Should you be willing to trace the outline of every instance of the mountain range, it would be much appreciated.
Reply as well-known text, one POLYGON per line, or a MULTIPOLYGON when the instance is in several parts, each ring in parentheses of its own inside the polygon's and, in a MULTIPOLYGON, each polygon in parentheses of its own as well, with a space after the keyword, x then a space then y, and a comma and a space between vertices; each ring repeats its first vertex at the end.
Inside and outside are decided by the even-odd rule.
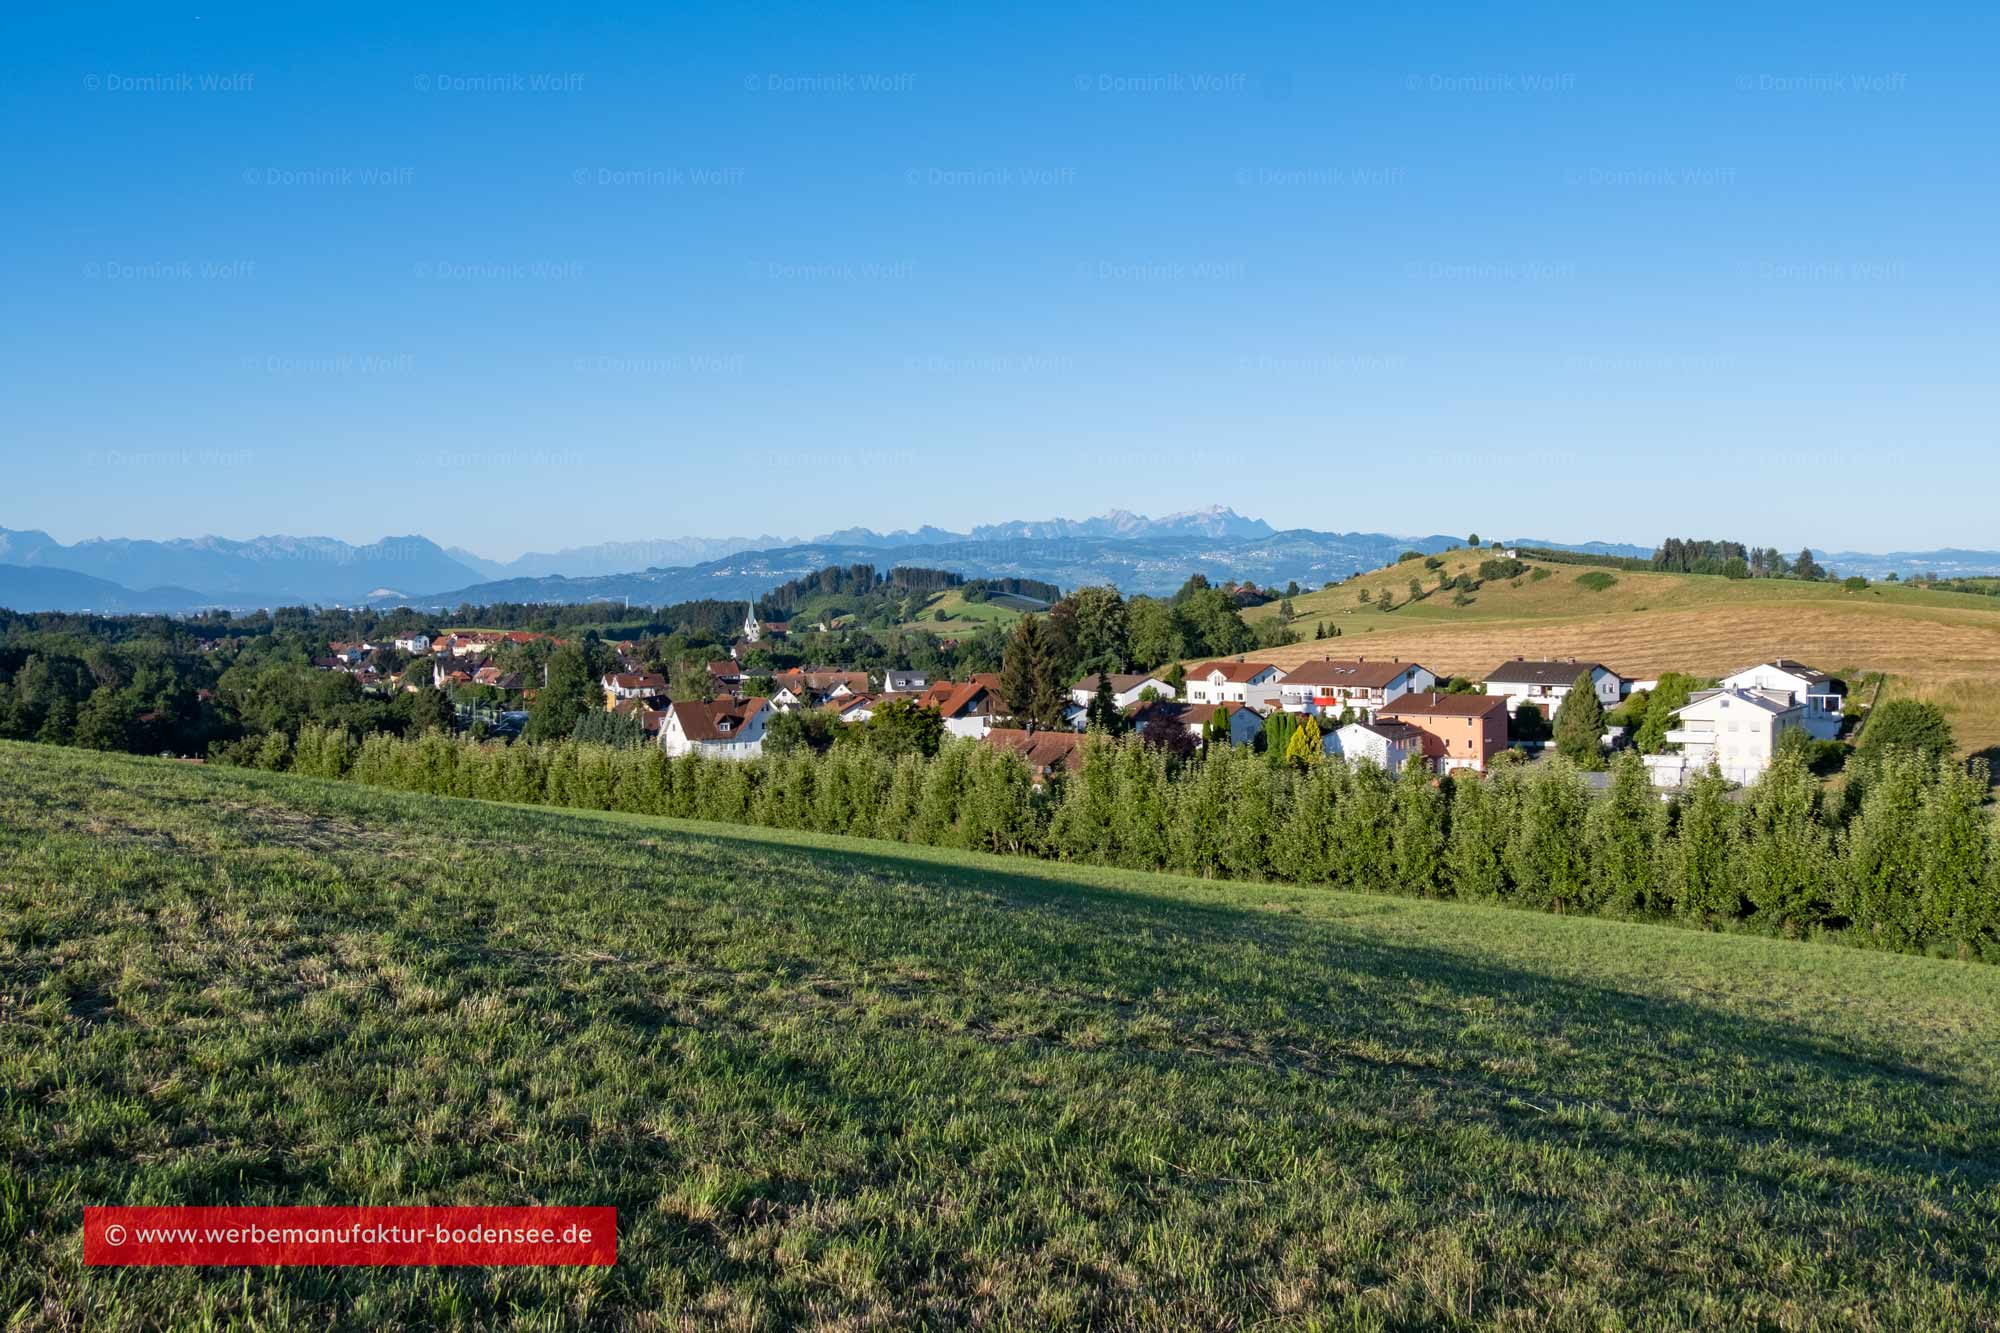
MULTIPOLYGON (((413 534, 357 546, 328 537, 265 536, 243 541, 212 537, 168 540, 92 539, 65 546, 43 531, 0 529, 0 605, 15 609, 184 612, 216 605, 238 609, 293 604, 453 607, 466 602, 623 600, 635 605, 659 605, 699 598, 750 599, 789 579, 835 564, 916 565, 948 569, 973 577, 1026 577, 1070 587, 1109 582, 1130 593, 1169 593, 1195 572, 1212 579, 1313 586, 1386 563, 1407 550, 1437 551, 1459 543, 1458 537, 1274 529, 1265 521, 1217 506, 1154 518, 1121 510, 1085 519, 1054 518, 985 524, 961 533, 928 525, 886 533, 851 527, 807 540, 774 536, 676 537, 565 548, 499 562, 413 534)), ((1885 553, 1822 552, 1820 561, 1846 575, 1933 572, 1947 576, 2000 573, 2000 551, 1944 549, 1885 553)), ((1520 537, 1520 544, 1644 558, 1652 548, 1613 542, 1568 543, 1520 537)))

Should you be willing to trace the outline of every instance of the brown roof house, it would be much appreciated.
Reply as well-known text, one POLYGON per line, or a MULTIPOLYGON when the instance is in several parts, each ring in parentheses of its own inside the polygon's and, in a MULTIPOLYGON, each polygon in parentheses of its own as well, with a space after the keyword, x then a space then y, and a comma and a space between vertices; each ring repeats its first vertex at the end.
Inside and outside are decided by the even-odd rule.
POLYGON ((715 758, 748 759, 760 757, 766 727, 773 712, 762 697, 669 703, 659 727, 660 746, 670 758, 693 753, 715 758))
POLYGON ((1368 717, 1407 693, 1433 690, 1438 682, 1434 673, 1416 663, 1406 663, 1397 658, 1342 660, 1326 658, 1306 661, 1291 669, 1278 684, 1280 705, 1285 711, 1336 716, 1349 709, 1368 717))

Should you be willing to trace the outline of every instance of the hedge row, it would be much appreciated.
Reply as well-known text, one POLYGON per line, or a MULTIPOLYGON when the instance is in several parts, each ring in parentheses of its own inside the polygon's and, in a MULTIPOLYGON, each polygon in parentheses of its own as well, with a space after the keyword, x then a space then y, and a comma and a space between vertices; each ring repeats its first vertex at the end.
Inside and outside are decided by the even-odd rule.
POLYGON ((293 750, 263 756, 265 766, 419 792, 718 821, 1190 874, 1279 881, 1803 935, 1832 934, 1868 946, 2000 961, 2000 855, 1983 772, 1893 754, 1834 796, 1795 758, 1779 761, 1758 785, 1738 794, 1712 773, 1664 803, 1631 753, 1614 764, 1609 790, 1593 796, 1577 771, 1560 762, 1436 782, 1414 766, 1395 779, 1372 764, 1331 761, 1298 771, 1230 746, 1181 765, 1142 743, 1090 738, 1081 772, 1037 785, 1020 757, 968 742, 948 742, 937 756, 889 758, 854 747, 739 762, 579 743, 481 745, 432 733, 412 740, 373 734, 360 746, 339 730, 307 729, 293 750))

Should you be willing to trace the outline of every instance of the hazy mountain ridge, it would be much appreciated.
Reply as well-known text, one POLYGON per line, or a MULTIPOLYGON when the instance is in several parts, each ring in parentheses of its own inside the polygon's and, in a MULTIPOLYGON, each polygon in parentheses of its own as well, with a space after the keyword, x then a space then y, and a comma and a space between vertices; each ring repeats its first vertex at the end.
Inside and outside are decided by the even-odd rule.
POLYGON ((478 581, 478 571, 450 557, 438 545, 419 535, 389 537, 361 546, 326 537, 268 535, 241 541, 211 536, 172 540, 93 538, 65 546, 41 532, 0 530, 0 559, 16 565, 65 570, 110 582, 127 590, 169 587, 195 592, 202 602, 241 605, 310 602, 358 602, 382 588, 413 595, 442 585, 478 581))
MULTIPOLYGON (((1119 510, 1087 519, 1026 520, 983 525, 961 534, 929 525, 886 533, 850 527, 807 542, 767 537, 670 537, 530 553, 506 563, 440 547, 423 536, 391 537, 359 547, 326 537, 265 536, 243 541, 214 537, 162 541, 100 537, 66 546, 41 530, 0 530, 0 564, 13 570, 0 580, 0 605, 25 609, 189 610, 218 605, 241 608, 299 603, 452 606, 465 602, 626 600, 648 606, 707 597, 749 600, 780 583, 832 564, 925 565, 977 577, 1025 576, 1069 587, 1112 582, 1128 593, 1167 594, 1198 572, 1214 581, 1245 580, 1281 587, 1294 580, 1309 588, 1387 563, 1406 550, 1438 551, 1459 543, 1458 537, 1283 530, 1220 505, 1154 518, 1119 510), (75 575, 93 582, 26 579, 27 570, 75 575)), ((1933 572, 1946 576, 2000 573, 2000 552, 1954 549, 1886 553, 1820 552, 1821 561, 1844 575, 1933 572)), ((1516 544, 1642 558, 1653 548, 1606 541, 1568 543, 1522 537, 1516 544)))

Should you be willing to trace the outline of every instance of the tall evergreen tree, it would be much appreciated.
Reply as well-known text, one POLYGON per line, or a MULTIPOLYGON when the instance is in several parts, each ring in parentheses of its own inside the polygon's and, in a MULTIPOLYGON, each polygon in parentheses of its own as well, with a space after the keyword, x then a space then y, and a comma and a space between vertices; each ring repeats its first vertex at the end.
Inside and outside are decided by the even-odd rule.
POLYGON ((1567 760, 1585 770, 1594 771, 1603 768, 1601 737, 1604 729, 1604 712, 1589 671, 1580 674, 1559 706, 1554 719, 1554 736, 1558 752, 1567 760))

